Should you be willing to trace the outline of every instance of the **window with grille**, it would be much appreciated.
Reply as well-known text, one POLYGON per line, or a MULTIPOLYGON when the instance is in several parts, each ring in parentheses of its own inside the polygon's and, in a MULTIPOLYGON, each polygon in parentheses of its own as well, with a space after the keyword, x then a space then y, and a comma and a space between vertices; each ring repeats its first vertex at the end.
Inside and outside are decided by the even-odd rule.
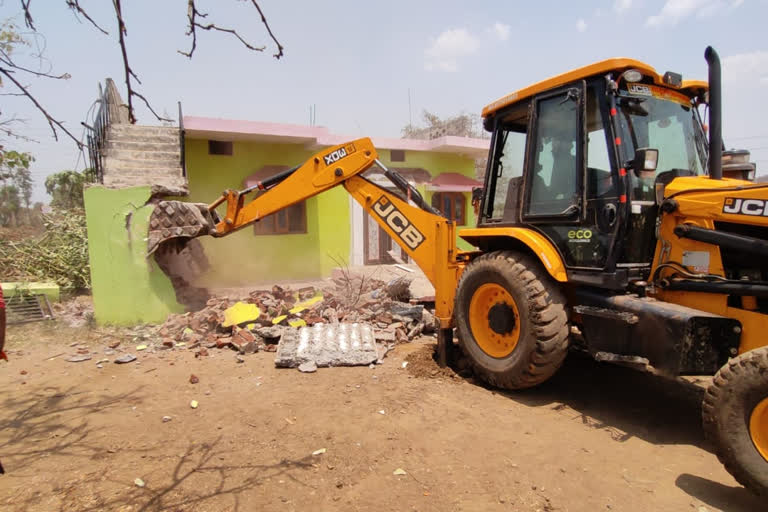
POLYGON ((306 206, 305 202, 300 202, 264 218, 254 224, 254 235, 302 234, 307 232, 306 211, 306 206))

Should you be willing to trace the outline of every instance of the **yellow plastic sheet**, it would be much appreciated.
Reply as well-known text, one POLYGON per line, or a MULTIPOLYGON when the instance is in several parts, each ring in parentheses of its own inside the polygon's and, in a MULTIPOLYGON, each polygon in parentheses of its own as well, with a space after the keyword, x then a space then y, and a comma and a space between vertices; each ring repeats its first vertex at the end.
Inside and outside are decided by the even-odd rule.
POLYGON ((238 302, 224 311, 224 316, 225 320, 222 324, 223 327, 229 327, 256 320, 261 315, 261 311, 256 305, 242 302, 238 302))

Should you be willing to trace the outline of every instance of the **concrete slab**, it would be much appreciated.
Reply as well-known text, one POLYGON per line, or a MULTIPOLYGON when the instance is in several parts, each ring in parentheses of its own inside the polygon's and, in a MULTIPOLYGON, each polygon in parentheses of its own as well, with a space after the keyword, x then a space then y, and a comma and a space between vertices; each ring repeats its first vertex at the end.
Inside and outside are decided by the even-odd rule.
POLYGON ((281 338, 276 355, 275 363, 276 367, 295 367, 307 362, 314 362, 318 367, 367 365, 379 359, 372 326, 358 323, 339 323, 337 324, 316 324, 311 327, 303 327, 297 330, 286 330, 281 338))

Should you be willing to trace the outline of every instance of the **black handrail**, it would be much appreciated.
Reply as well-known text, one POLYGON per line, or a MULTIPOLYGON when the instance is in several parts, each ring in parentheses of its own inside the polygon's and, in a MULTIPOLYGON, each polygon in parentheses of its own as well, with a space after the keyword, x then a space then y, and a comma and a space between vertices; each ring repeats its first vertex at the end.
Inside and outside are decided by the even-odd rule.
POLYGON ((96 174, 96 179, 98 183, 103 183, 104 179, 104 163, 108 132, 111 122, 109 103, 107 96, 107 88, 103 89, 99 83, 99 97, 97 101, 100 103, 99 108, 96 114, 93 126, 81 123, 92 132, 87 135, 87 140, 90 163, 96 174))
POLYGON ((182 176, 186 178, 187 176, 186 168, 185 163, 185 131, 183 121, 182 106, 180 100, 178 103, 179 129, 180 145, 180 161, 182 176))

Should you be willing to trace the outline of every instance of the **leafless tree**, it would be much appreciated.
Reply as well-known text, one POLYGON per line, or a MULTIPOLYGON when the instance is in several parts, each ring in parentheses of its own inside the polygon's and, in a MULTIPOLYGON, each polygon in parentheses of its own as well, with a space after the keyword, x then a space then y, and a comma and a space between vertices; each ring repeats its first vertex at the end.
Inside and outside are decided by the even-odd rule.
MULTIPOLYGON (((7 93, 27 97, 45 118, 51 128, 54 139, 58 140, 58 129, 82 148, 82 143, 58 120, 45 108, 40 100, 30 92, 29 85, 24 83, 25 79, 33 76, 57 80, 70 79, 69 73, 57 74, 48 71, 32 69, 19 64, 7 47, 0 44, 0 79, 5 78, 16 87, 16 92, 7 93)), ((127 96, 129 119, 132 124, 136 122, 134 99, 141 100, 155 117, 161 121, 166 119, 158 115, 147 99, 136 87, 143 84, 130 64, 128 48, 126 44, 127 28, 124 18, 121 0, 112 0, 115 21, 117 28, 117 38, 120 46, 127 96)), ((187 12, 188 26, 186 35, 191 38, 191 48, 188 52, 178 51, 191 59, 197 46, 197 29, 227 33, 234 37, 247 49, 256 52, 263 52, 267 46, 258 46, 248 42, 243 36, 234 29, 223 27, 207 20, 210 13, 204 13, 196 6, 196 0, 188 0, 187 12)), ((105 35, 109 35, 108 31, 100 24, 79 4, 79 0, 63 0, 77 19, 84 19, 95 29, 105 35)), ((256 0, 239 0, 250 4, 257 11, 261 21, 276 49, 273 58, 280 59, 284 54, 284 48, 273 33, 265 15, 256 0)), ((40 36, 36 29, 33 11, 32 0, 20 0, 25 26, 31 31, 33 36, 40 36)), ((0 132, 9 132, 7 125, 0 123, 0 132)), ((23 44, 24 38, 10 42, 23 44)))

